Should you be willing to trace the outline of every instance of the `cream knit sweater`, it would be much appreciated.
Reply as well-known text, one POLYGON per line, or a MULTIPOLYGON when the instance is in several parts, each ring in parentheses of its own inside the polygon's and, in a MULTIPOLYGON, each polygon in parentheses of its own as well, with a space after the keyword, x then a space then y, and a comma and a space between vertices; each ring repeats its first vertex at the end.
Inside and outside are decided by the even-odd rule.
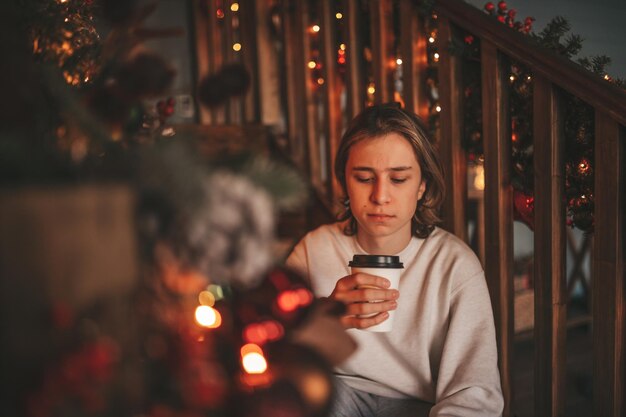
MULTIPOLYGON (((335 372, 345 383, 357 389, 382 396, 401 398, 412 397, 434 404, 429 416, 500 416, 504 407, 498 370, 495 334, 491 305, 482 267, 473 252, 459 238, 437 227, 427 239, 412 238, 409 244, 398 254, 405 267, 399 286, 400 295, 392 332, 378 333, 354 329, 347 330, 358 343, 358 350, 335 372)), ((307 234, 296 246, 287 260, 287 265, 300 272, 309 279, 316 296, 325 297, 330 295, 338 279, 349 274, 348 262, 355 253, 366 254, 354 237, 344 236, 341 223, 323 226, 307 234)))

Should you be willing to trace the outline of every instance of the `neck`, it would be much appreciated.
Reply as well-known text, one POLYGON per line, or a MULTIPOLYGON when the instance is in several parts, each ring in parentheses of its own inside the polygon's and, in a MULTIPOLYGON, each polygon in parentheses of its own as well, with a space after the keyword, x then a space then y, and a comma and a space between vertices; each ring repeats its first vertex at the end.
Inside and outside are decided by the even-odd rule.
POLYGON ((401 236, 391 236, 373 237, 357 231, 356 239, 360 246, 369 254, 390 255, 394 255, 402 251, 409 243, 411 239, 411 234, 404 234, 401 236))

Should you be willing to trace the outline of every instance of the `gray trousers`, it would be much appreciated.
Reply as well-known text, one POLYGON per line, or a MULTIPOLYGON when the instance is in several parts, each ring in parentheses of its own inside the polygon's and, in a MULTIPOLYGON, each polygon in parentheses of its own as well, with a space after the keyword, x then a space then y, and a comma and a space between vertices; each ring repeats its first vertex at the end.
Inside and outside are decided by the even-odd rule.
POLYGON ((328 417, 428 417, 431 406, 433 405, 416 399, 402 399, 385 397, 357 390, 348 386, 339 378, 335 378, 335 383, 336 387, 335 398, 328 417))

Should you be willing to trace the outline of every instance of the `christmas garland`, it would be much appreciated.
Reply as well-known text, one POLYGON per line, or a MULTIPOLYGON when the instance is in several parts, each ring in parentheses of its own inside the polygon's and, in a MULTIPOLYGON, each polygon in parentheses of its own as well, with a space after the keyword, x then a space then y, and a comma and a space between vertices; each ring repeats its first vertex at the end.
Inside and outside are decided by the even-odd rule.
MULTIPOLYGON (((576 97, 564 95, 565 175, 565 195, 567 211, 567 224, 588 233, 593 231, 594 189, 594 109, 576 97)), ((533 116, 532 111, 533 89, 533 75, 530 69, 518 62, 510 63, 510 87, 512 184, 514 189, 514 218, 523 222, 533 229, 534 220, 533 116)), ((484 159, 482 132, 481 78, 480 67, 480 41, 468 32, 454 38, 450 49, 451 53, 461 57, 464 68, 462 79, 464 90, 464 126, 462 142, 470 163, 481 164, 484 159)), ((562 17, 554 17, 540 33, 532 32, 533 18, 528 16, 522 21, 517 20, 517 10, 508 8, 506 1, 501 1, 496 5, 490 1, 484 5, 485 12, 510 28, 531 37, 536 42, 560 55, 573 59, 582 49, 582 37, 570 33, 570 24, 562 17)), ((609 57, 602 55, 588 58, 580 58, 576 61, 586 69, 621 87, 625 85, 624 80, 610 77, 606 72, 606 67, 612 62, 609 57)), ((430 13, 426 28, 432 39, 437 30, 436 15, 430 13)), ((436 42, 429 42, 430 68, 436 68, 436 42)), ((438 123, 438 112, 432 111, 431 123, 434 129, 438 123)), ((436 77, 430 77, 430 84, 436 86, 436 77)))

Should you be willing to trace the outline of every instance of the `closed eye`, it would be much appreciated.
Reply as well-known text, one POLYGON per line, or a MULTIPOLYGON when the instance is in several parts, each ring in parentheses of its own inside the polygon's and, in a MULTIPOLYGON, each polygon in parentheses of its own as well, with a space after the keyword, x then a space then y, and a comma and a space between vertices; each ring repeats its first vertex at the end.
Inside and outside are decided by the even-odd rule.
POLYGON ((396 184, 400 184, 405 182, 409 178, 391 178, 391 182, 396 184))
POLYGON ((372 182, 374 178, 372 177, 362 177, 356 176, 355 179, 359 182, 363 183, 367 183, 372 182))

